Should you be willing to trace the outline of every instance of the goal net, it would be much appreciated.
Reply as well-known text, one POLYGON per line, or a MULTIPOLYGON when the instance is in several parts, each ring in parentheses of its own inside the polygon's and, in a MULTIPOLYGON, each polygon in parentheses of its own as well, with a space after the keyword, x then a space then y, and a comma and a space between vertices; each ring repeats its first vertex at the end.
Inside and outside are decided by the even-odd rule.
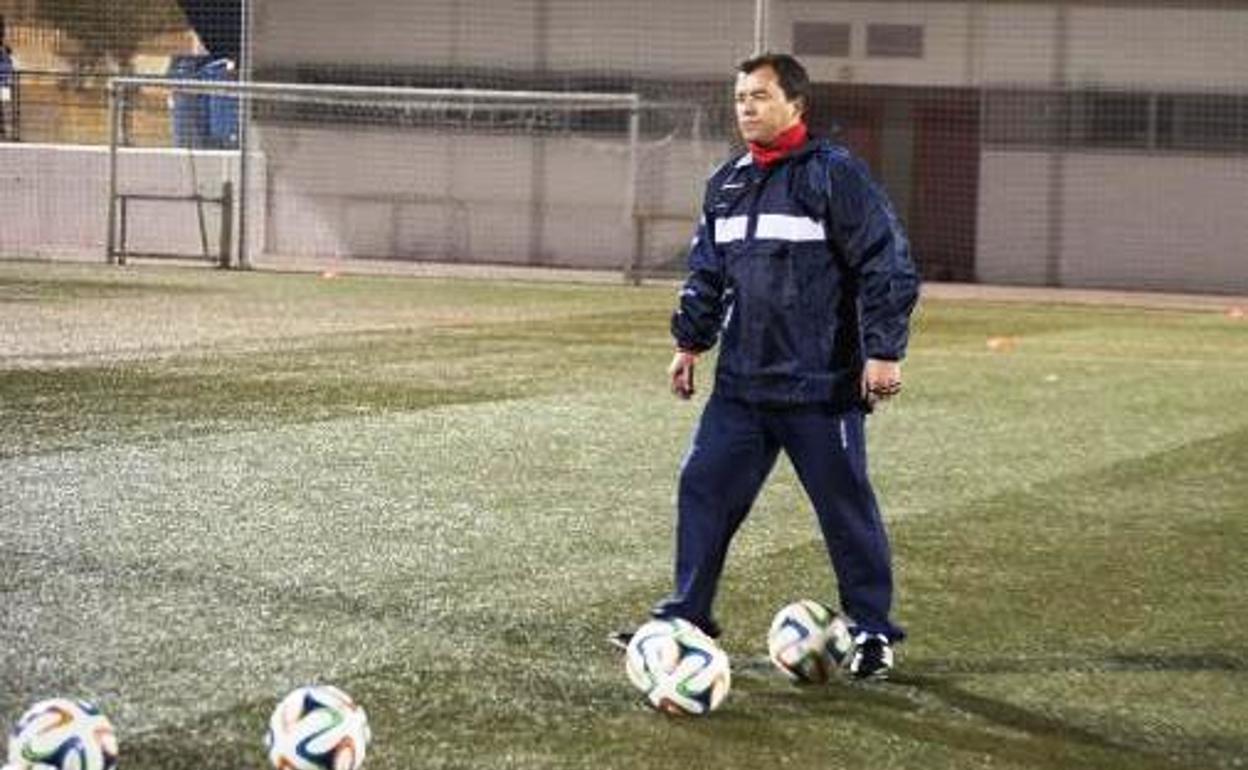
POLYGON ((143 255, 142 238, 184 223, 185 250, 214 260, 223 249, 231 264, 327 268, 361 260, 431 261, 620 270, 631 276, 682 269, 705 176, 726 153, 726 141, 705 138, 707 119, 696 103, 647 101, 631 93, 544 92, 118 78, 113 81, 110 180, 110 253, 143 255), (208 128, 153 136, 131 130, 136 110, 167 104, 176 130, 179 118, 208 128), (244 123, 245 136, 228 134, 244 123))

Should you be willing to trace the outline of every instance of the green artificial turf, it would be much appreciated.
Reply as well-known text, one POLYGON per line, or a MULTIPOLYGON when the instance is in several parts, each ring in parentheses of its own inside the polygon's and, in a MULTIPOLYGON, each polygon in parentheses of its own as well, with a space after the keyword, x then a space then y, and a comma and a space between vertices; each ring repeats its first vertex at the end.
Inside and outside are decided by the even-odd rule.
POLYGON ((1087 306, 924 301, 916 321, 903 396, 870 419, 872 472, 892 531, 898 582, 897 619, 910 630, 893 683, 793 687, 769 667, 764 638, 772 613, 797 597, 834 601, 835 589, 813 518, 787 463, 781 463, 733 547, 718 603, 734 685, 722 709, 706 719, 672 719, 642 708, 604 634, 638 619, 669 587, 675 473, 710 380, 713 356, 703 363, 693 403, 672 399, 665 382, 673 288, 299 275, 0 262, 0 718, 10 723, 36 698, 63 695, 97 700, 117 725, 126 770, 261 768, 267 716, 285 691, 311 681, 336 683, 364 705, 375 733, 365 768, 869 767, 874 768, 1237 768, 1248 762, 1248 559, 1248 323, 1221 314, 1087 306))

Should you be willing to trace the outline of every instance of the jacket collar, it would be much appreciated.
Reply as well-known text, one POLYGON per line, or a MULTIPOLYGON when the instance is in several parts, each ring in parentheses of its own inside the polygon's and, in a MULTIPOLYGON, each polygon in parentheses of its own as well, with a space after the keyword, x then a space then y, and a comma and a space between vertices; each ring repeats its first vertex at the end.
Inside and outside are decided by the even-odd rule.
POLYGON ((822 137, 811 134, 807 136, 806 142, 796 149, 780 158, 774 163, 767 166, 761 166, 755 162, 752 154, 747 150, 743 155, 739 156, 733 165, 738 169, 751 168, 761 171, 765 171, 793 160, 799 160, 815 152, 826 140, 822 137))

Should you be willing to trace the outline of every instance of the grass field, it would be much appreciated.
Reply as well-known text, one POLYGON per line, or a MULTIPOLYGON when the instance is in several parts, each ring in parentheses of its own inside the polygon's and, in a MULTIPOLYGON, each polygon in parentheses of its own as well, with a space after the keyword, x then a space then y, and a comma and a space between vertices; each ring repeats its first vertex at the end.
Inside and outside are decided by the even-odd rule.
POLYGON ((260 770, 266 718, 282 693, 309 680, 338 683, 366 707, 375 735, 365 768, 924 768, 1239 768, 1248 763, 1248 323, 1220 313, 925 300, 917 319, 904 396, 870 420, 873 471, 893 534, 899 581, 898 619, 910 632, 894 683, 796 688, 769 669, 763 638, 772 613, 788 600, 835 595, 814 520, 784 462, 734 545, 718 604, 735 685, 722 710, 702 721, 665 718, 640 706, 603 634, 638 618, 668 588, 675 473, 701 402, 680 403, 665 392, 672 288, 267 274, 0 262, 0 717, 10 723, 35 698, 66 694, 98 700, 120 730, 123 769, 260 770))

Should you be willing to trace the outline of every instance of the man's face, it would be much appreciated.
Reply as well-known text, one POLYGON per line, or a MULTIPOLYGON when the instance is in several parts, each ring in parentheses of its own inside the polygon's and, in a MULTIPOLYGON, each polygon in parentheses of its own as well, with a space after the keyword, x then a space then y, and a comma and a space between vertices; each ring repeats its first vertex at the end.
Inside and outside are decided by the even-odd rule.
POLYGON ((765 145, 770 144, 780 133, 796 124, 801 118, 801 102, 787 100, 774 69, 769 66, 762 66, 749 73, 738 73, 735 89, 736 116, 739 130, 744 140, 765 145))

